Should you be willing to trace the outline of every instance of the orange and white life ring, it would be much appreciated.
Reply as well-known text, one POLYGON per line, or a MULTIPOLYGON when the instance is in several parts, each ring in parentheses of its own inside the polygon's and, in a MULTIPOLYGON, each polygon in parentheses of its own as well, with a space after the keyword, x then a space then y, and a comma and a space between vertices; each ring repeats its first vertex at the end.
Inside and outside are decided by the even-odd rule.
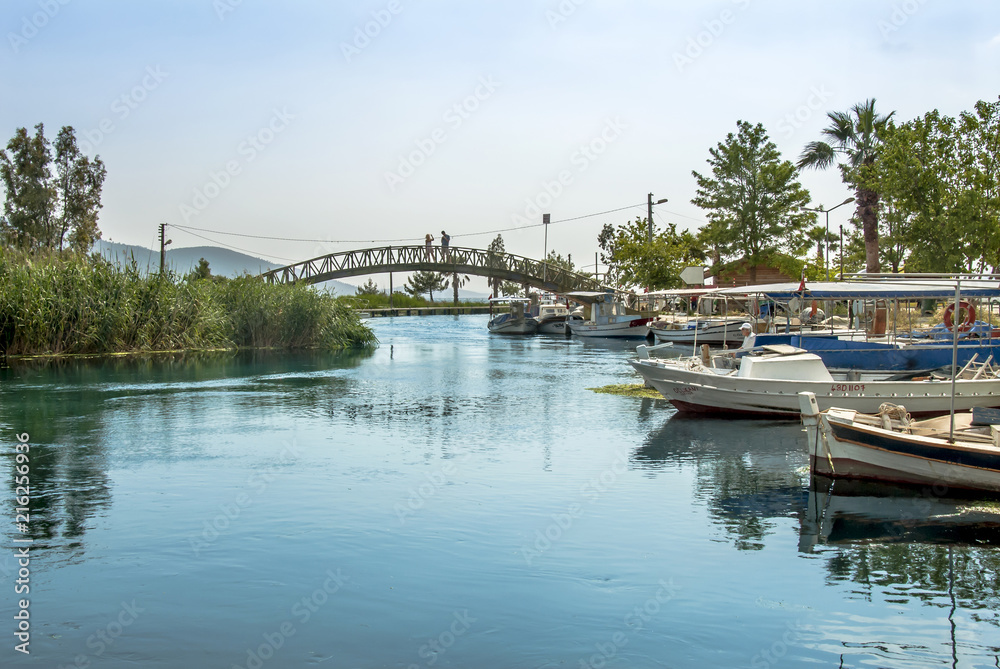
MULTIPOLYGON (((961 300, 958 304, 958 308, 964 310, 965 316, 964 320, 958 324, 958 332, 964 332, 970 330, 976 318, 976 312, 974 307, 969 301, 961 300)), ((943 316, 946 328, 953 331, 955 326, 954 317, 954 313, 956 309, 956 305, 953 301, 945 308, 943 316)))

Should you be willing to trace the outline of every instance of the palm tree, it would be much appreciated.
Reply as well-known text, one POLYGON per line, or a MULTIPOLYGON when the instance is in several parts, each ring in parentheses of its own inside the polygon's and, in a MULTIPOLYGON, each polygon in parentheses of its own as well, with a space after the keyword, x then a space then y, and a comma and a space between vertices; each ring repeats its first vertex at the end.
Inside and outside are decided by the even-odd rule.
POLYGON ((861 168, 872 164, 878 159, 881 149, 883 132, 895 111, 883 116, 875 112, 875 98, 853 106, 849 112, 831 112, 827 114, 832 124, 821 132, 829 141, 815 141, 807 144, 798 161, 798 166, 826 169, 836 162, 838 155, 847 158, 840 166, 844 182, 854 187, 857 206, 857 215, 862 223, 866 254, 866 268, 869 273, 880 272, 880 264, 878 248, 878 211, 880 196, 878 192, 862 185, 860 174, 861 168))
POLYGON ((442 280, 443 288, 448 288, 449 282, 453 289, 453 305, 458 307, 459 301, 459 288, 464 286, 469 281, 470 277, 466 276, 462 277, 456 272, 451 275, 450 280, 448 275, 443 272, 440 276, 442 280))

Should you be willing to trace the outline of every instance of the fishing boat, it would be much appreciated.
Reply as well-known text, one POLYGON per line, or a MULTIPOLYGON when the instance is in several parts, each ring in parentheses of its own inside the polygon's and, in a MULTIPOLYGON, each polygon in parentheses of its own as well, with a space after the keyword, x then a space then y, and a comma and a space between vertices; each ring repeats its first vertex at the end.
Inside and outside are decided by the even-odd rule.
POLYGON ((490 302, 491 312, 494 304, 506 304, 510 306, 507 311, 491 318, 488 323, 488 330, 492 333, 514 335, 525 335, 536 334, 538 327, 538 321, 527 313, 530 302, 527 298, 491 298, 490 302))
MULTIPOLYGON (((906 373, 901 374, 855 370, 843 373, 831 373, 819 356, 790 346, 767 346, 739 358, 723 355, 662 359, 649 356, 647 347, 638 347, 639 358, 629 361, 650 386, 656 389, 680 411, 732 415, 798 418, 800 411, 798 395, 802 390, 812 392, 822 409, 837 406, 861 412, 873 412, 884 402, 905 402, 912 412, 925 415, 934 415, 948 412, 952 402, 951 375, 939 372, 906 373)), ((974 359, 958 371, 955 384, 955 407, 963 411, 977 406, 1000 407, 1000 369, 989 359, 980 364, 974 359)))
POLYGON ((566 334, 567 330, 566 325, 567 320, 570 316, 570 311, 566 305, 553 302, 544 302, 537 305, 537 313, 535 317, 538 322, 537 330, 538 334, 566 334))
POLYGON ((694 345, 699 344, 721 345, 732 344, 738 345, 744 340, 739 327, 745 320, 742 318, 692 320, 684 321, 658 320, 652 321, 649 325, 649 330, 658 343, 667 343, 694 345))
POLYGON ((567 298, 589 305, 590 309, 590 317, 584 320, 568 319, 567 324, 573 335, 584 337, 645 338, 649 330, 648 325, 652 318, 637 314, 629 314, 624 306, 612 293, 600 292, 578 291, 566 294, 567 298))
POLYGON ((893 276, 893 280, 875 277, 862 281, 818 282, 811 285, 788 283, 718 289, 711 294, 714 299, 743 301, 753 304, 773 303, 788 305, 793 310, 806 304, 842 301, 851 303, 855 319, 870 326, 869 331, 812 328, 808 331, 794 332, 786 323, 786 331, 772 325, 757 337, 758 345, 785 344, 804 349, 821 357, 830 370, 855 369, 897 371, 933 369, 952 364, 952 342, 948 337, 958 336, 957 364, 963 365, 973 358, 1000 360, 1000 331, 976 319, 976 310, 970 300, 990 301, 1000 299, 1000 283, 994 278, 961 280, 961 295, 956 296, 956 280, 938 277, 893 276), (913 323, 887 321, 890 304, 930 300, 947 303, 944 328, 938 327, 921 332, 913 323))
POLYGON ((801 419, 806 429, 811 467, 814 474, 833 478, 866 479, 908 485, 934 486, 935 490, 959 489, 1000 493, 1000 424, 987 424, 991 419, 977 420, 976 412, 964 412, 921 421, 912 420, 905 405, 886 405, 871 413, 836 407, 821 410, 814 393, 806 391, 799 395, 801 419))

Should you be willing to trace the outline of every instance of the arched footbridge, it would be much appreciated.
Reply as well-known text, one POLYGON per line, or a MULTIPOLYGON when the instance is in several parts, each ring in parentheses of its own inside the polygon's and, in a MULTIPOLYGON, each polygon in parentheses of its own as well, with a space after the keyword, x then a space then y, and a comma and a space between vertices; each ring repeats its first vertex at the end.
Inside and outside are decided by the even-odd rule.
POLYGON ((615 290, 603 285, 592 277, 563 269, 541 261, 506 253, 497 253, 475 248, 451 247, 445 252, 439 247, 432 247, 430 255, 424 245, 414 246, 391 246, 345 251, 322 256, 265 272, 261 276, 270 283, 302 282, 311 284, 348 277, 393 272, 429 271, 450 274, 455 273, 501 279, 555 293, 615 290))

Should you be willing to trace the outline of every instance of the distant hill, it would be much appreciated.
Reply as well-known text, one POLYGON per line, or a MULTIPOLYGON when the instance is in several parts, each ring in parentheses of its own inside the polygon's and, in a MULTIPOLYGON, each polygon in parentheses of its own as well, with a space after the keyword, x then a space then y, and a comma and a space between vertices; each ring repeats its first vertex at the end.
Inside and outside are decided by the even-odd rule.
MULTIPOLYGON (((248 273, 254 275, 281 266, 259 258, 221 247, 207 246, 167 249, 165 261, 170 268, 181 275, 191 271, 203 257, 208 261, 212 274, 232 278, 248 273)), ((141 272, 157 271, 159 267, 159 251, 140 246, 99 240, 93 250, 110 261, 119 264, 130 262, 133 257, 141 272)), ((354 295, 357 287, 345 282, 333 280, 322 285, 328 290, 335 290, 337 295, 354 295)))

